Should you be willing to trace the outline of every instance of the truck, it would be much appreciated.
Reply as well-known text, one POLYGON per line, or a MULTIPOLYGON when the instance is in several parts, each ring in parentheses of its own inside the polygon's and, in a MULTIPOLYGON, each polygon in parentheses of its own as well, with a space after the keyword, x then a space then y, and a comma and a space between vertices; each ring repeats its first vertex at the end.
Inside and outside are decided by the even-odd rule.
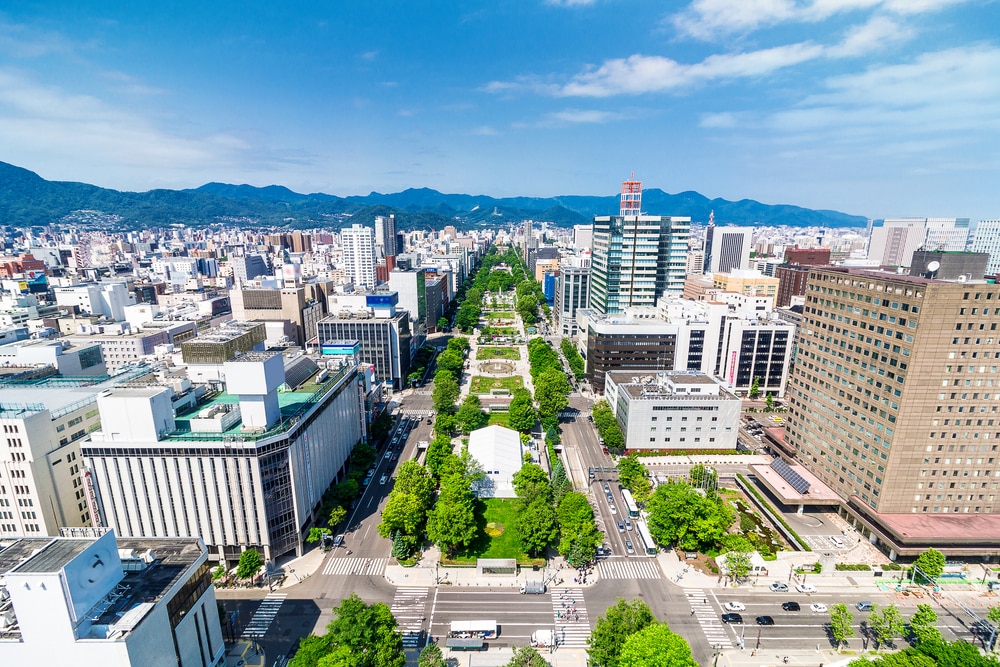
POLYGON ((534 582, 528 581, 520 586, 520 594, 542 594, 546 593, 547 589, 546 585, 541 582, 534 582))
POLYGON ((530 637, 530 645, 534 647, 551 647, 553 644, 553 631, 550 629, 539 629, 532 633, 530 637))

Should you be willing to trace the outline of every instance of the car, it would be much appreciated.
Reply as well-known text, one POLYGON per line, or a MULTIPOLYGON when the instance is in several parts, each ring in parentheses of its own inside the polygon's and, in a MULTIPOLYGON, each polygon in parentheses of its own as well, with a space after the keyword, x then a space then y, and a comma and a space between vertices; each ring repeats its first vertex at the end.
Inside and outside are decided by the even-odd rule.
POLYGON ((592 415, 588 415, 587 417, 588 421, 593 422, 594 420, 592 415))
POLYGON ((372 477, 367 477, 363 480, 362 485, 364 486, 368 486, 370 483, 372 479, 372 477))
POLYGON ((588 469, 589 479, 591 479, 591 480, 595 479, 595 472, 592 466, 588 469))
POLYGON ((861 601, 856 604, 857 611, 865 612, 872 611, 873 607, 873 603, 869 601, 861 601))
POLYGON ((617 525, 619 532, 624 533, 625 531, 625 527, 622 521, 617 521, 617 525))
POLYGON ((632 522, 628 519, 626 519, 624 523, 625 523, 626 530, 631 531, 633 530, 633 526, 632 522))
POLYGON ((373 476, 375 472, 375 467, 371 468, 367 471, 366 476, 367 478, 371 478, 373 476))
POLYGON ((393 453, 391 459, 391 461, 395 461, 399 459, 399 454, 397 453, 393 453))
POLYGON ((634 554, 635 552, 634 547, 631 541, 630 540, 626 540, 625 544, 627 553, 630 554, 634 554))
POLYGON ((388 476, 386 475, 382 475, 379 481, 379 485, 384 485, 387 481, 388 480, 388 476))
POLYGON ((613 504, 612 504, 608 507, 610 507, 610 510, 613 515, 617 515, 617 509, 615 505, 613 504))
POLYGON ((743 603, 736 601, 728 601, 723 607, 728 611, 745 611, 747 607, 743 603))
POLYGON ((771 616, 767 615, 757 616, 755 620, 757 624, 763 626, 774 626, 774 620, 771 616))
POLYGON ((723 623, 732 624, 743 624, 743 618, 741 614, 737 613, 726 613, 721 615, 721 619, 723 623))
POLYGON ((788 592, 788 585, 782 582, 775 582, 770 585, 770 590, 773 592, 788 592))
POLYGON ((828 611, 828 608, 826 604, 819 603, 815 603, 810 606, 811 611, 818 613, 824 613, 828 611))
POLYGON ((611 495, 610 488, 609 484, 605 482, 603 488, 606 494, 611 495))
POLYGON ((387 450, 383 458, 387 460, 391 458, 392 452, 391 450, 387 450))
POLYGON ((806 583, 796 584, 796 590, 801 593, 815 593, 817 590, 815 586, 811 584, 806 583))
POLYGON ((608 455, 609 455, 609 451, 607 447, 602 447, 602 450, 603 454, 608 455))
POLYGON ((782 604, 782 609, 785 611, 793 611, 795 612, 800 611, 801 608, 799 603, 794 601, 789 601, 782 604))

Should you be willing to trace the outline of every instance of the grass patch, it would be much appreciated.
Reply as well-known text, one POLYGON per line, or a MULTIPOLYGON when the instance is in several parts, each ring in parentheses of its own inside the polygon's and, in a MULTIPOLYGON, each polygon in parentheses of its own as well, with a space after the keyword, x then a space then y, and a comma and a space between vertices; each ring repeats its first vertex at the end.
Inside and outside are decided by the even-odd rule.
POLYGON ((502 359, 513 360, 520 360, 521 357, 519 349, 515 347, 478 347, 476 354, 476 360, 502 359))
POLYGON ((477 394, 489 394, 492 389, 505 389, 511 393, 524 387, 524 381, 520 376, 516 376, 504 378, 492 378, 481 376, 474 376, 470 382, 470 393, 477 394))
POLYGON ((454 558, 449 560, 442 559, 442 564, 453 565, 474 565, 477 558, 515 558, 520 565, 544 565, 545 560, 528 557, 521 543, 520 536, 515 527, 516 522, 515 499, 490 498, 478 503, 476 514, 478 529, 477 537, 466 551, 456 554, 454 558))
MULTIPOLYGON (((778 520, 804 551, 811 552, 812 548, 791 528, 785 520, 780 511, 776 509, 770 514, 778 520)), ((770 503, 766 500, 749 480, 744 475, 737 473, 737 477, 743 482, 744 488, 752 494, 760 503, 762 507, 770 507, 770 503)))
POLYGON ((488 425, 492 425, 497 424, 505 427, 509 427, 510 416, 508 412, 493 412, 489 414, 489 418, 488 425))

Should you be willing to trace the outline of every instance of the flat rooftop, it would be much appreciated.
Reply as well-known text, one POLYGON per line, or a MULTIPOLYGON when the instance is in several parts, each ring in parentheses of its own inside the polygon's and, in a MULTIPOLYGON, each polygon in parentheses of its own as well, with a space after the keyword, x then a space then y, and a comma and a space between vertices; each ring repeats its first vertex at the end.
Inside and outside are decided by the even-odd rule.
POLYGON ((1000 514, 928 514, 908 513, 890 514, 878 513, 868 507, 867 514, 876 519, 881 526, 889 530, 904 542, 920 541, 925 542, 942 542, 956 546, 965 543, 1000 542, 1000 514))
POLYGON ((800 493, 774 469, 770 465, 760 464, 751 464, 750 468, 758 480, 766 486, 782 503, 790 505, 840 505, 841 499, 839 495, 804 467, 795 463, 788 466, 809 484, 809 490, 805 493, 800 493))
POLYGON ((98 394, 106 390, 136 379, 151 372, 151 367, 133 367, 113 376, 104 375, 91 377, 73 377, 53 375, 35 381, 0 381, 0 413, 32 413, 47 409, 54 413, 78 403, 94 402, 98 394))

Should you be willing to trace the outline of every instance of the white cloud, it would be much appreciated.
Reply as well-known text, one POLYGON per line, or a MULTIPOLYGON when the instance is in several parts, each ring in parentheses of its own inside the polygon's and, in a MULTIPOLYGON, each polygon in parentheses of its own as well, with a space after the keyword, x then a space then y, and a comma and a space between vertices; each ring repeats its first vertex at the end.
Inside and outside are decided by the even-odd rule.
POLYGON ((668 91, 715 80, 766 75, 779 69, 814 59, 822 55, 823 47, 808 42, 742 53, 711 55, 700 63, 682 64, 667 57, 635 55, 625 59, 608 60, 598 68, 579 74, 569 83, 556 90, 556 94, 564 96, 604 97, 622 94, 637 94, 668 91))
POLYGON ((681 34, 703 40, 713 40, 735 34, 745 34, 763 28, 785 23, 813 23, 826 20, 836 15, 865 10, 882 10, 886 12, 905 15, 931 12, 969 1, 967 0, 699 0, 695 0, 684 10, 668 18, 669 22, 673 24, 681 34))
POLYGON ((827 53, 832 57, 852 57, 866 55, 890 43, 908 41, 916 32, 886 16, 876 16, 865 24, 850 28, 841 43, 828 48, 827 53))
POLYGON ((626 116, 622 113, 598 110, 568 109, 561 111, 552 113, 548 115, 550 119, 561 123, 576 124, 595 124, 608 122, 621 119, 626 116))
POLYGON ((361 53, 360 56, 363 60, 369 61, 373 61, 377 58, 379 54, 379 50, 372 50, 361 53))
POLYGON ((476 127, 471 130, 471 134, 478 136, 495 136, 500 133, 493 127, 486 125, 476 127))
POLYGON ((730 129, 738 126, 738 121, 737 114, 730 112, 722 112, 718 113, 707 113, 702 115, 699 121, 699 126, 704 128, 715 129, 730 129))
POLYGON ((561 7, 570 7, 589 6, 595 4, 596 0, 545 0, 545 4, 561 7))

